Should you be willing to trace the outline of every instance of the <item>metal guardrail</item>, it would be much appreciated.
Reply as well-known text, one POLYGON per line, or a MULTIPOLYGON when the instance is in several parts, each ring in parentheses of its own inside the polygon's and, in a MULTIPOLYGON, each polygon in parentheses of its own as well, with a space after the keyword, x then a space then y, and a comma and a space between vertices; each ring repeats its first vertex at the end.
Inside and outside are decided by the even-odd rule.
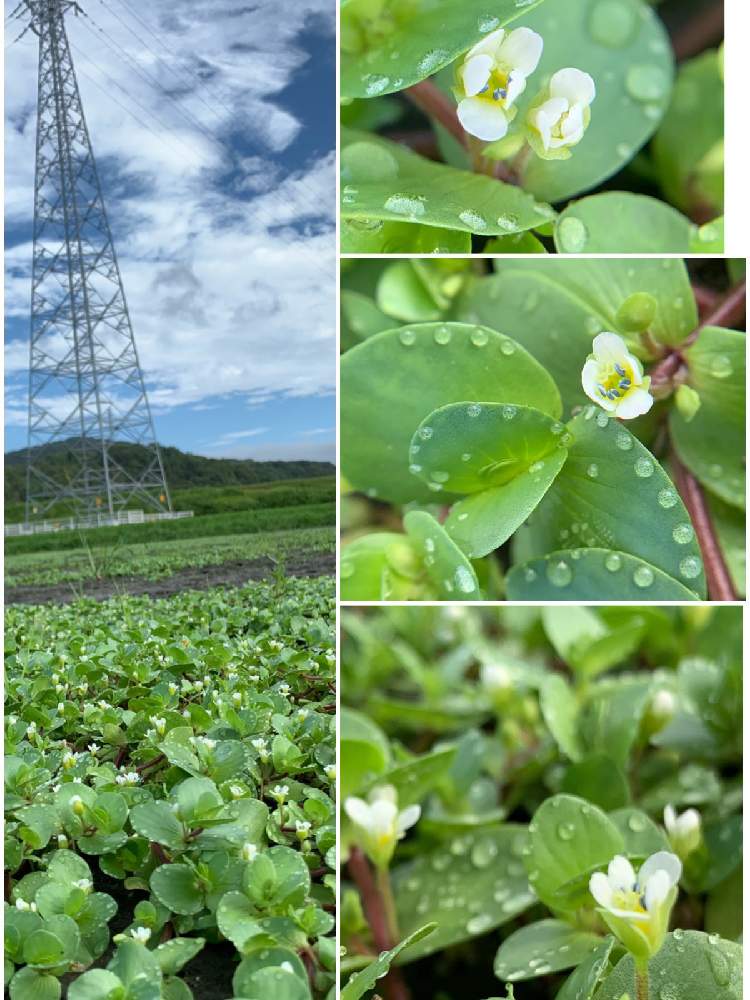
POLYGON ((146 513, 142 510, 119 511, 116 515, 103 514, 91 515, 79 518, 50 519, 26 523, 5 524, 4 531, 6 537, 22 536, 88 528, 106 527, 147 523, 158 521, 173 520, 192 517, 193 511, 181 511, 157 513, 146 513))

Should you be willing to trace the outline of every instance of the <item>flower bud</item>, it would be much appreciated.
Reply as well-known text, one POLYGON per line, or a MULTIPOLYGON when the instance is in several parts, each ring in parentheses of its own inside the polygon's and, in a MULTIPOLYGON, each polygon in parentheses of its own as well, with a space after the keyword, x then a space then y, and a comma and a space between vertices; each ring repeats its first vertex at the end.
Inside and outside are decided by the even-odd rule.
POLYGON ((695 809, 689 809, 679 815, 672 805, 667 805, 664 811, 664 824, 670 844, 676 854, 684 861, 688 855, 699 847, 702 839, 702 825, 700 813, 695 809))

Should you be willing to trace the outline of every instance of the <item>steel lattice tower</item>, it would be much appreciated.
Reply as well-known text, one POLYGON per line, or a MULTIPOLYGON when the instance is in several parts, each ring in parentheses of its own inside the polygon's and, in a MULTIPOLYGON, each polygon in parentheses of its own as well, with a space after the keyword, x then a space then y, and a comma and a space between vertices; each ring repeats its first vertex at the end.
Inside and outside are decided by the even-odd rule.
POLYGON ((31 28, 39 37, 38 88, 31 319, 26 521, 62 504, 78 516, 99 513, 112 515, 129 505, 169 512, 171 504, 109 224, 75 73, 64 21, 67 11, 82 12, 75 0, 24 0, 31 16, 31 28), (123 467, 113 454, 113 446, 125 443, 145 446, 146 457, 136 469, 123 467), (64 455, 64 475, 50 474, 49 457, 64 455))

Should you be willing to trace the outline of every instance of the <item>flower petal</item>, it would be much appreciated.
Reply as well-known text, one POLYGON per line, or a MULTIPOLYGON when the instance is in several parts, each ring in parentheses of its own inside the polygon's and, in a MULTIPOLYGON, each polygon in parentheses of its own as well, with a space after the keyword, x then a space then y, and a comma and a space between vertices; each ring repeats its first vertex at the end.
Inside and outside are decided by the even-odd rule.
POLYGON ((645 861, 638 874, 638 884, 643 891, 651 876, 661 868, 666 871, 670 881, 670 887, 677 884, 682 874, 682 865, 680 859, 672 852, 661 851, 652 855, 645 861))
POLYGON ((351 820, 357 825, 367 829, 370 824, 370 806, 363 799, 356 797, 347 797, 344 803, 344 809, 351 820))
POLYGON ((505 106, 509 108, 524 91, 526 87, 526 76, 519 70, 515 70, 509 75, 506 92, 505 106))
POLYGON ((607 909, 610 907, 613 897, 613 889, 606 874, 602 872, 596 872, 590 877, 589 888, 591 894, 599 905, 607 909))
POLYGON ((626 857, 618 855, 613 858, 608 867, 608 878, 613 890, 627 891, 631 891, 636 883, 636 876, 633 867, 626 857))
POLYGON ((397 794, 394 786, 386 784, 378 786, 370 792, 368 797, 371 803, 374 803, 380 800, 383 800, 394 804, 395 805, 397 801, 397 794))
POLYGON ((671 888, 669 876, 665 870, 661 869, 650 876, 646 884, 643 892, 644 904, 647 911, 651 914, 667 897, 671 888))
POLYGON ((397 820, 397 832, 400 834, 415 825, 421 814, 421 807, 416 804, 408 807, 399 814, 397 820))
POLYGON ((611 332, 602 332, 595 337, 593 341, 593 353, 597 360, 607 363, 611 363, 620 362, 627 353, 626 345, 623 339, 615 333, 611 332))
POLYGON ((509 68, 519 70, 524 77, 529 75, 535 71, 541 58, 544 43, 540 35, 529 28, 521 27, 510 32, 497 51, 496 60, 499 64, 508 66, 509 68))
POLYGON ((485 141, 494 141, 504 137, 508 129, 508 119, 502 107, 498 104, 489 102, 473 97, 466 97, 458 104, 457 115, 461 124, 465 131, 485 141))
POLYGON ((461 69, 461 76, 466 96, 474 96, 480 92, 489 81, 493 65, 492 58, 484 53, 466 60, 461 69))
POLYGON ((588 397, 606 410, 612 412, 616 409, 616 402, 600 396, 597 388, 601 378, 600 365, 598 361, 591 358, 584 363, 582 371, 582 386, 588 397))
POLYGON ((676 811, 672 805, 668 804, 664 810, 664 825, 668 834, 671 834, 675 829, 677 821, 677 815, 676 811))
POLYGON ((552 129, 561 116, 568 110, 568 102, 563 98, 554 98, 547 101, 531 113, 531 122, 541 135, 545 150, 550 147, 552 129))
POLYGON ((580 141, 584 133, 583 116, 583 106, 580 104, 575 104, 570 109, 562 124, 561 132, 562 130, 563 142, 567 145, 572 145, 580 141))
POLYGON ((648 412, 652 407, 654 400, 650 393, 646 390, 639 387, 630 390, 623 399, 618 402, 615 408, 615 414, 618 418, 625 419, 632 419, 648 412))
POLYGON ((387 834, 395 830, 397 814, 397 807, 391 802, 381 799, 372 804, 370 808, 370 831, 376 835, 387 834))
POLYGON ((477 55, 484 54, 489 55, 493 60, 505 36, 506 32, 504 28, 500 27, 488 34, 473 46, 467 53, 465 59, 470 59, 477 55))
POLYGON ((632 371, 634 385, 641 385, 643 381, 643 368, 640 360, 630 353, 626 353, 624 359, 627 366, 629 366, 632 371))
POLYGON ((554 97, 565 97, 571 105, 580 103, 584 106, 590 105, 596 97, 596 88, 593 78, 587 73, 575 68, 570 67, 559 70, 552 76, 549 86, 550 95, 554 97))

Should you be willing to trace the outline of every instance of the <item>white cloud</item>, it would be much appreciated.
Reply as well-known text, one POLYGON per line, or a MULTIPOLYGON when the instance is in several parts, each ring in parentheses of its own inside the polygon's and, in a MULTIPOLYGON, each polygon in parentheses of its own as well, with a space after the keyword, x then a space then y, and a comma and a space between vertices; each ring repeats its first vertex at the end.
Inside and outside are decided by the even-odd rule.
MULTIPOLYGON (((86 18, 67 18, 93 145, 99 161, 138 347, 155 413, 188 403, 206 405, 210 397, 243 392, 257 402, 277 394, 304 395, 330 392, 335 382, 334 249, 334 157, 332 152, 286 176, 278 156, 305 126, 275 100, 311 57, 304 47, 309 24, 324 24, 332 32, 335 13, 332 0, 307 0, 285 5, 283 17, 275 0, 154 0, 144 9, 136 2, 91 5, 93 18, 162 86, 180 94, 180 105, 226 145, 231 135, 249 141, 255 152, 224 148, 182 117, 171 99, 139 76, 128 62, 109 51, 86 18), (125 11, 135 9, 163 39, 171 55, 125 11), (90 60, 119 82, 148 112, 138 109, 90 60), (157 135, 142 127, 114 101, 130 106, 157 135), (137 40, 111 13, 116 9, 148 46, 137 40), (193 73, 207 81, 199 88, 193 73)), ((6 51, 6 215, 9 225, 29 226, 32 206, 36 87, 36 41, 31 34, 6 51)), ((12 318, 27 319, 31 246, 22 242, 7 254, 6 311, 12 318)), ((6 344, 6 371, 19 376, 27 365, 28 345, 17 339, 6 344)), ((24 412, 22 388, 14 384, 9 397, 11 419, 24 412)))
POLYGON ((211 448, 211 457, 264 460, 287 460, 292 461, 299 460, 335 462, 336 455, 335 440, 320 441, 304 439, 293 441, 243 445, 224 447, 218 453, 211 448))

